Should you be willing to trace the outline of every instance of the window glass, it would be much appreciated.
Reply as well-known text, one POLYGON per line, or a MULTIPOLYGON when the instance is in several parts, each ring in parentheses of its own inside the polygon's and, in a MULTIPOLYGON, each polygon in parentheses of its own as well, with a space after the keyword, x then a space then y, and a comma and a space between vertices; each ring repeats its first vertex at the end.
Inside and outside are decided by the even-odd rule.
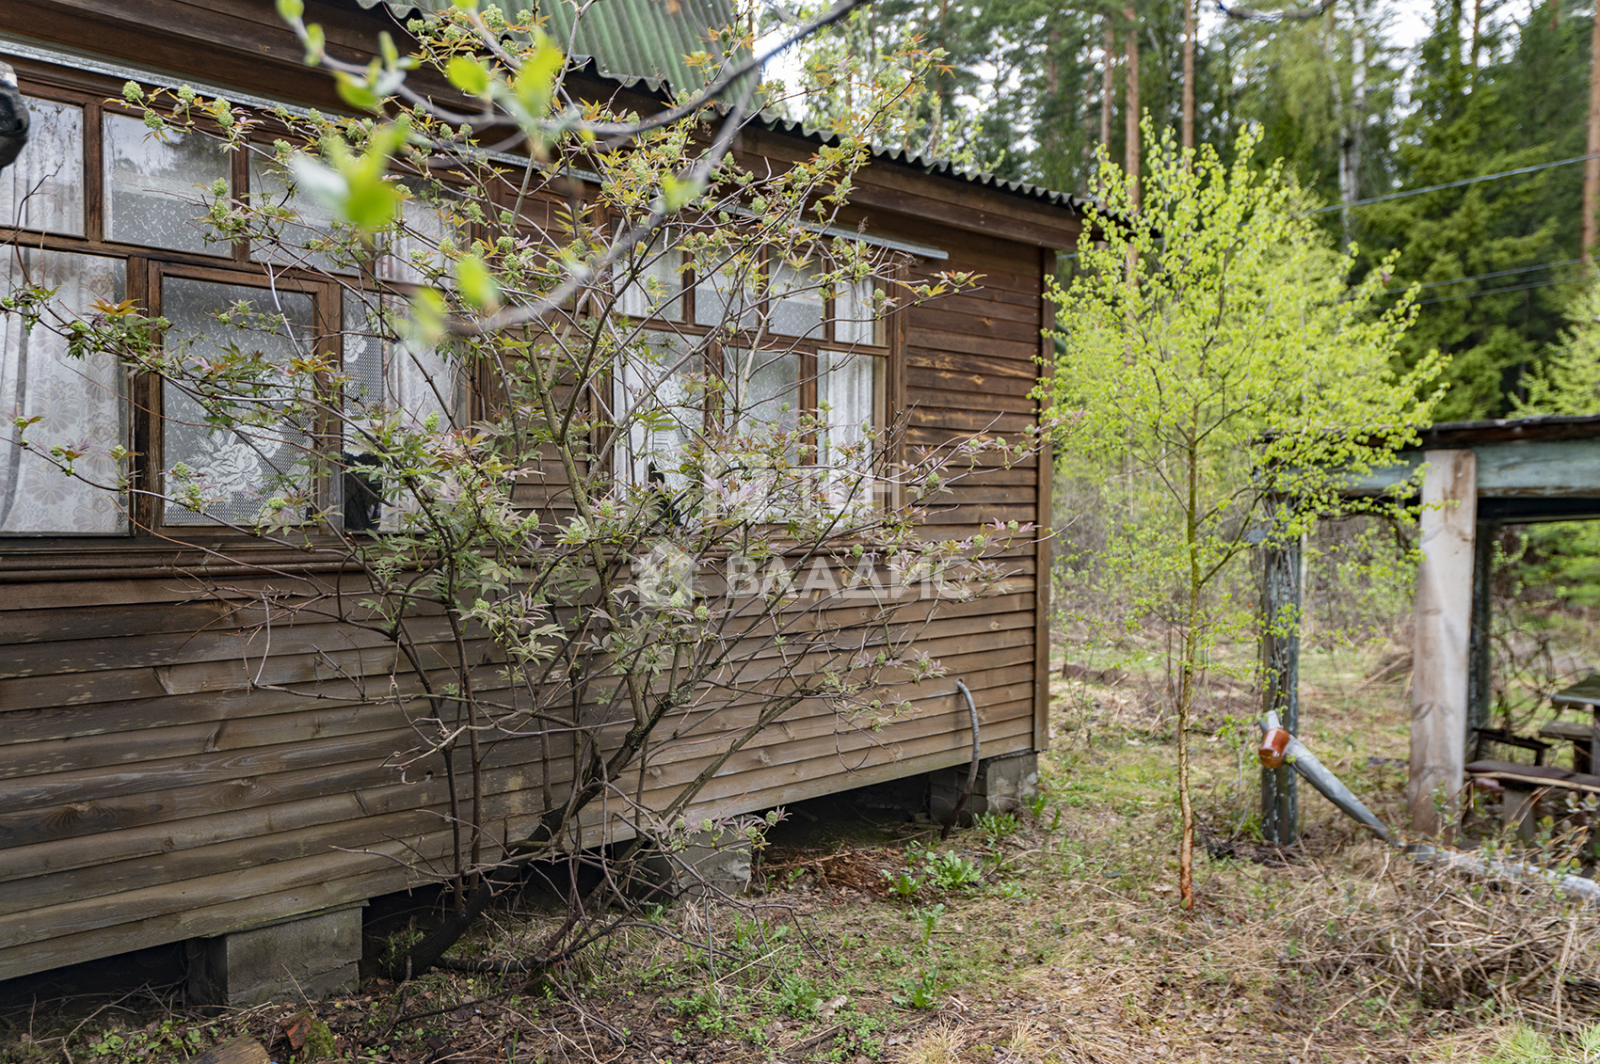
POLYGON ((815 270, 810 263, 797 267, 780 260, 773 264, 771 279, 771 300, 770 329, 773 333, 816 339, 821 338, 825 312, 825 292, 815 277, 815 270))
POLYGON ((207 241, 203 220, 215 181, 228 181, 231 161, 221 143, 209 136, 150 131, 140 120, 124 115, 104 114, 105 227, 108 239, 145 246, 216 255, 228 255, 230 246, 207 241))
POLYGON ((671 320, 682 320, 682 255, 676 247, 662 247, 666 237, 660 235, 647 249, 637 250, 631 260, 618 264, 616 271, 621 287, 616 308, 622 313, 634 317, 656 317, 671 320))
POLYGON ((871 278, 855 281, 847 281, 841 284, 836 294, 835 341, 841 343, 881 344, 881 323, 873 299, 875 285, 871 278))
POLYGON ((345 426, 342 471, 336 483, 344 529, 351 532, 399 528, 402 515, 415 510, 413 500, 386 493, 381 474, 371 467, 378 465, 368 431, 397 418, 403 427, 420 430, 431 415, 438 415, 438 432, 449 432, 459 424, 462 393, 457 372, 439 350, 418 347, 396 337, 383 319, 383 300, 375 294, 364 296, 346 291, 342 310, 345 426))
POLYGON ((625 438, 619 440, 619 466, 631 470, 636 483, 660 482, 680 490, 688 481, 682 467, 686 449, 696 438, 702 426, 703 379, 696 371, 700 366, 686 338, 663 332, 646 332, 626 355, 615 379, 615 417, 629 427, 625 438))
POLYGON ((281 267, 298 267, 334 273, 350 274, 357 272, 352 264, 336 264, 331 255, 311 249, 334 233, 333 213, 310 196, 303 195, 291 185, 290 178, 273 163, 254 155, 249 163, 250 197, 254 203, 289 210, 294 218, 271 224, 269 238, 252 241, 250 258, 257 262, 268 262, 281 267))
POLYGON ((749 281, 749 271, 756 267, 733 263, 719 269, 697 268, 694 319, 695 325, 715 327, 736 321, 741 329, 755 325, 754 300, 749 281))
MULTIPOLYGON (((15 534, 114 534, 128 531, 121 491, 114 490, 122 469, 110 450, 126 441, 126 409, 122 385, 124 374, 116 359, 108 354, 76 359, 68 353, 66 340, 43 324, 29 330, 18 315, 0 315, 0 532, 15 534), (95 487, 63 472, 46 458, 17 446, 13 418, 40 418, 25 430, 24 439, 45 451, 57 444, 81 453, 73 462, 77 474, 105 487, 95 487)), ((116 303, 124 299, 125 267, 120 260, 20 248, 8 252, 0 262, 0 283, 7 292, 26 281, 55 289, 54 303, 64 317, 90 316, 96 302, 116 303)))
MULTIPOLYGON (((167 503, 164 518, 168 524, 189 525, 223 522, 250 526, 260 520, 269 499, 293 489, 307 490, 310 481, 307 437, 281 424, 218 429, 207 424, 201 403, 171 382, 163 382, 163 440, 167 495, 179 496, 190 482, 199 489, 204 505, 198 513, 172 501, 167 503), (190 480, 174 473, 180 464, 193 476, 190 480)), ((314 329, 313 299, 306 294, 167 277, 162 286, 162 315, 171 322, 166 341, 169 351, 181 351, 186 361, 221 361, 233 357, 230 348, 245 355, 258 353, 274 367, 286 366, 291 358, 311 352, 314 329), (228 313, 231 322, 218 321, 218 313, 228 313)), ((281 389, 268 389, 262 401, 268 406, 291 398, 287 376, 281 389)))
POLYGON ((823 449, 824 461, 839 461, 845 449, 859 445, 867 439, 869 431, 878 426, 884 360, 873 356, 823 350, 819 356, 818 400, 820 409, 819 418, 824 424, 823 449))
MULTIPOLYGON (((430 415, 439 415, 441 431, 448 431, 457 425, 460 394, 458 375, 442 352, 397 338, 383 320, 383 306, 378 296, 361 297, 347 291, 344 298, 343 320, 344 338, 344 372, 350 379, 346 389, 347 414, 358 420, 361 416, 381 417, 397 413, 406 425, 421 426, 430 415)), ((347 441, 351 449, 366 450, 358 438, 347 441)))
POLYGON ((725 377, 724 402, 738 423, 752 428, 758 426, 792 433, 798 429, 801 355, 791 351, 744 350, 728 348, 725 355, 725 377))
POLYGON ((425 271, 441 268, 442 258, 439 249, 451 235, 451 225, 443 207, 431 203, 423 196, 436 194, 431 191, 424 193, 408 186, 409 197, 402 202, 397 225, 389 238, 388 245, 377 266, 377 275, 384 280, 408 284, 424 284, 430 281, 425 271))
POLYGON ((83 111, 79 106, 25 97, 30 116, 28 142, 14 162, 0 173, 0 225, 78 236, 84 235, 83 164, 83 111))

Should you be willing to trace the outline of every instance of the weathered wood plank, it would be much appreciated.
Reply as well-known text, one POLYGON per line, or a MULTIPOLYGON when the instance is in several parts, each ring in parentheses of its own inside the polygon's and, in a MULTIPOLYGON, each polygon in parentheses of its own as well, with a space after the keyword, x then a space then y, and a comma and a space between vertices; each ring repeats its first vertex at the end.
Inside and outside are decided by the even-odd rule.
POLYGON ((1422 559, 1417 576, 1410 761, 1407 801, 1413 830, 1425 835, 1448 829, 1455 824, 1454 810, 1462 782, 1467 714, 1474 530, 1476 522, 1475 457, 1471 451, 1429 451, 1421 520, 1422 559), (1434 805, 1435 792, 1442 792, 1448 800, 1443 820, 1434 805))

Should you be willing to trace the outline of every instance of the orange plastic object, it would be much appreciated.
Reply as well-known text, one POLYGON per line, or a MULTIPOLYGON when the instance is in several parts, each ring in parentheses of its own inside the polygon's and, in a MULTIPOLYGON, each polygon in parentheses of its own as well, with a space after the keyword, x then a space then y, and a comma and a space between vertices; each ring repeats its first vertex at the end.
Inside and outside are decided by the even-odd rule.
POLYGON ((1278 727, 1267 730, 1256 753, 1262 766, 1273 770, 1283 765, 1287 748, 1292 739, 1290 733, 1285 729, 1278 727))

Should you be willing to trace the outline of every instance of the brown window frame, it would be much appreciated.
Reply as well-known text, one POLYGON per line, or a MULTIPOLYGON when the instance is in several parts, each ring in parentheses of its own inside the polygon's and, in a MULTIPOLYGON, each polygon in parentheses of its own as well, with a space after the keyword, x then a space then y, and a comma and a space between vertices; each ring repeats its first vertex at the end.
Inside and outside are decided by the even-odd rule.
MULTIPOLYGON (((126 296, 147 315, 160 316, 162 280, 171 276, 246 287, 304 292, 313 296, 317 351, 343 362, 343 293, 346 285, 378 289, 402 298, 417 287, 409 283, 376 278, 368 274, 327 277, 302 270, 251 261, 250 241, 243 239, 216 245, 216 254, 167 249, 105 238, 104 116, 114 113, 137 118, 137 112, 110 98, 120 87, 106 79, 24 61, 18 64, 19 90, 27 97, 79 106, 83 112, 83 237, 12 227, 9 219, 0 219, 0 243, 50 251, 93 255, 123 262, 126 296)), ((220 523, 165 524, 161 380, 153 374, 136 373, 125 381, 129 489, 118 502, 129 513, 128 532, 91 534, 27 533, 0 536, 7 549, 48 548, 88 543, 161 544, 193 539, 257 539, 256 534, 220 523)), ((230 198, 237 200, 250 194, 249 153, 237 152, 229 157, 230 198)), ((325 511, 333 501, 333 476, 319 475, 313 488, 315 506, 325 511)), ((336 426, 322 426, 315 443, 333 458, 343 450, 336 426)), ((463 380, 463 399, 470 403, 476 390, 463 380)), ((260 136, 271 135, 265 123, 260 136)))

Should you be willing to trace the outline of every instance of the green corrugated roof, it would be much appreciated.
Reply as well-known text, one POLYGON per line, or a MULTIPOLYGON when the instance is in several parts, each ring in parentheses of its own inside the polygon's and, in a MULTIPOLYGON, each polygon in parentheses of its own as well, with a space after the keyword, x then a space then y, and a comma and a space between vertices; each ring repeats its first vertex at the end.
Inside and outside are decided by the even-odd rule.
MULTIPOLYGON (((602 75, 628 83, 643 79, 658 89, 664 81, 673 92, 698 89, 705 84, 708 69, 689 67, 683 57, 709 49, 707 32, 734 24, 735 16, 731 0, 594 0, 583 14, 575 38, 571 38, 573 19, 580 6, 569 0, 541 0, 537 7, 551 36, 561 43, 573 39, 573 60, 593 59, 602 75)), ((452 0, 356 0, 365 9, 384 4, 402 21, 420 12, 436 12, 453 6, 452 0)))

